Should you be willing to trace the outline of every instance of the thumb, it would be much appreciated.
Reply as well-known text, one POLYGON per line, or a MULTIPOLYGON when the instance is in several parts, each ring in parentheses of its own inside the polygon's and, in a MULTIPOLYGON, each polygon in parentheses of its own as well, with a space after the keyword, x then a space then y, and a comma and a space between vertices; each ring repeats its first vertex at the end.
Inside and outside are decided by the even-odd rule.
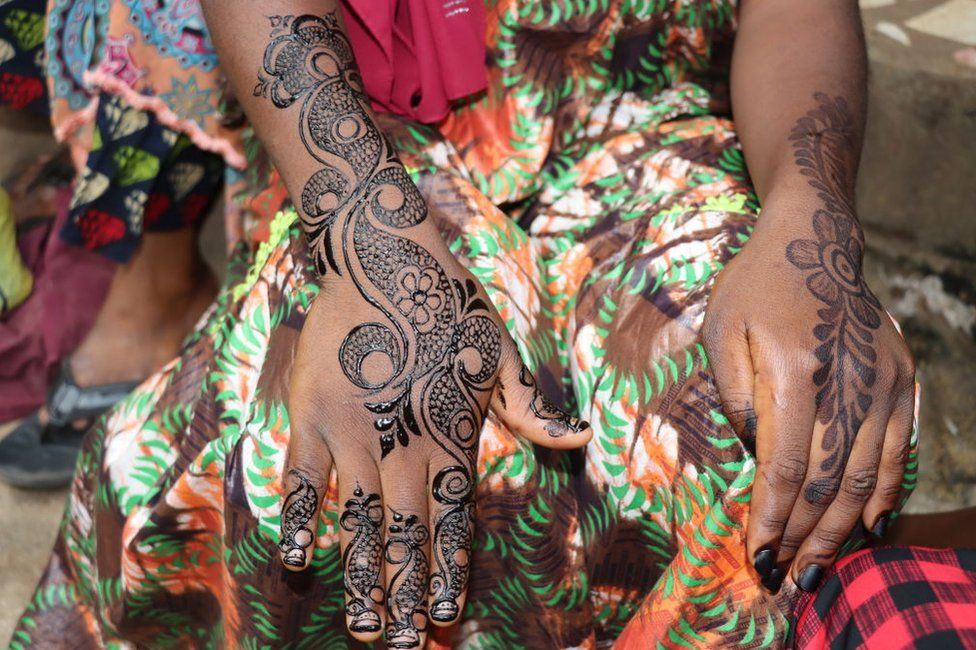
POLYGON ((491 406, 500 419, 509 429, 535 444, 554 449, 573 449, 581 447, 588 443, 592 436, 592 431, 588 423, 566 413, 554 405, 538 386, 534 377, 521 359, 516 344, 506 332, 502 341, 502 355, 496 388, 493 394, 491 406))
POLYGON ((756 416, 754 408, 755 376, 748 333, 745 324, 740 322, 735 325, 710 320, 706 317, 702 339, 710 363, 724 414, 729 420, 732 427, 749 449, 750 453, 755 454, 756 416))
POLYGON ((293 418, 283 477, 283 500, 281 514, 281 536, 278 546, 282 563, 291 571, 305 570, 311 562, 319 517, 329 482, 332 465, 332 457, 324 440, 309 429, 298 426, 301 418, 293 418))

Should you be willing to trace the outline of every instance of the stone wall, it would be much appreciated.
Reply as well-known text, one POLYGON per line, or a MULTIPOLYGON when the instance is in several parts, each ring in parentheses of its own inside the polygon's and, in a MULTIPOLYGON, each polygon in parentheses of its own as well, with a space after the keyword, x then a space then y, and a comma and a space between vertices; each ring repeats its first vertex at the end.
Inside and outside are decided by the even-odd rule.
POLYGON ((921 455, 920 484, 908 508, 914 511, 943 510, 976 503, 976 0, 861 0, 870 60, 868 127, 858 189, 858 208, 869 239, 866 273, 882 301, 900 322, 917 362, 921 394, 921 455))

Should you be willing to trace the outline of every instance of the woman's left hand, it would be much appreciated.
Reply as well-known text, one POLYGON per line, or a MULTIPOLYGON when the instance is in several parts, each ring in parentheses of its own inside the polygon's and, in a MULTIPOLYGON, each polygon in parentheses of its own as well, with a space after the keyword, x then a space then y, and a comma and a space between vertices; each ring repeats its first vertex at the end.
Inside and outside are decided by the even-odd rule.
POLYGON ((769 203, 750 241, 719 275, 706 314, 703 337, 726 413, 741 436, 755 436, 757 465, 747 536, 747 552, 766 588, 777 592, 791 562, 791 577, 805 591, 814 589, 859 520, 876 534, 883 534, 889 515, 898 505, 914 416, 914 365, 906 344, 862 276, 863 239, 860 226, 841 201, 822 203, 816 199, 806 205, 769 203))

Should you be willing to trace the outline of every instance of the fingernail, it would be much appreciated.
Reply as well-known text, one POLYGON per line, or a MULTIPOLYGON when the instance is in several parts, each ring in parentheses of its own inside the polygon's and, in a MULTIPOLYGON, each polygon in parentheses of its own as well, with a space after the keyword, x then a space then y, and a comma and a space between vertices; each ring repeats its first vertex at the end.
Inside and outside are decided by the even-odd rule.
POLYGON ((822 567, 815 564, 810 564, 800 574, 796 582, 797 586, 802 590, 806 592, 812 592, 816 590, 822 579, 824 572, 822 567))
POLYGON ((889 513, 883 513, 878 519, 871 530, 871 534, 877 538, 882 538, 886 535, 890 520, 889 513))
POLYGON ((770 570, 768 577, 763 580, 761 584, 766 589, 773 594, 777 594, 780 589, 786 574, 783 570, 778 567, 775 567, 770 570))
POLYGON ((365 609, 358 614, 353 618, 349 627, 350 631, 357 633, 371 633, 379 631, 381 626, 381 621, 379 615, 374 611, 370 609, 365 609))
POLYGON ((767 546, 759 550, 754 557, 754 567, 758 575, 764 580, 768 579, 771 571, 775 566, 776 555, 775 551, 767 546))
POLYGON ((433 620, 440 622, 449 622, 454 620, 458 616, 459 610, 457 603, 449 600, 443 600, 434 603, 430 610, 430 615, 433 620))

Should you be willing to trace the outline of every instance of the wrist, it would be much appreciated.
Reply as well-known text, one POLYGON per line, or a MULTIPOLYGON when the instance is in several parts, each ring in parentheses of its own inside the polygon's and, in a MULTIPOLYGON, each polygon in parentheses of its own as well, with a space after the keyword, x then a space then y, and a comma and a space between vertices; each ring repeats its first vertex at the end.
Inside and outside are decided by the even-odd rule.
POLYGON ((760 213, 757 223, 757 230, 772 230, 790 232, 808 232, 811 227, 811 218, 817 211, 826 209, 833 213, 845 214, 853 220, 856 228, 861 230, 856 214, 853 193, 848 196, 837 196, 820 190, 810 185, 805 177, 798 175, 789 180, 784 180, 773 187, 762 200, 760 213))

